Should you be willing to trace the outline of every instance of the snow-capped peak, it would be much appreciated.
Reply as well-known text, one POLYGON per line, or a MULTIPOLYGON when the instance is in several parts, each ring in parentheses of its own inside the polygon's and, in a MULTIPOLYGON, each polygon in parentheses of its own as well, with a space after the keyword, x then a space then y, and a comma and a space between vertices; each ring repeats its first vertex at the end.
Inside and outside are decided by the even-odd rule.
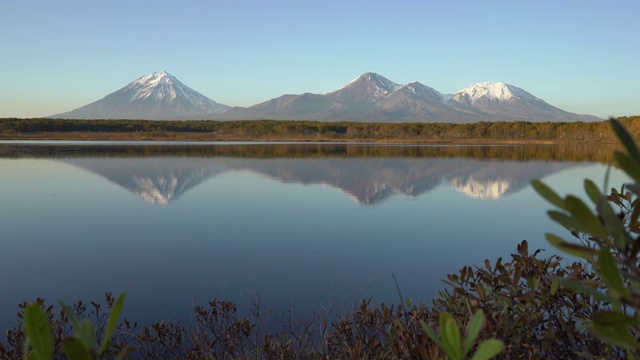
POLYGON ((339 89, 322 94, 325 95, 331 95, 340 100, 357 101, 373 101, 383 97, 398 89, 400 85, 376 73, 371 72, 367 72, 347 84, 339 89))
POLYGON ((359 82, 374 82, 379 84, 386 90, 394 90, 401 86, 400 85, 384 77, 379 74, 372 72, 366 72, 343 87, 344 88, 349 87, 349 86, 359 82))
POLYGON ((125 95, 131 103, 140 101, 169 104, 180 103, 192 109, 188 111, 194 111, 206 113, 222 112, 228 108, 228 106, 217 103, 185 85, 176 78, 165 71, 161 71, 142 76, 135 80, 119 91, 127 95, 125 95))
POLYGON ((512 99, 531 100, 537 100, 537 98, 523 90, 512 85, 507 84, 503 82, 482 82, 473 84, 457 92, 452 95, 453 98, 466 98, 472 104, 482 98, 492 101, 508 101, 512 99))
POLYGON ((177 94, 176 90, 184 93, 184 85, 174 77, 165 71, 161 71, 140 77, 126 87, 135 91, 130 101, 145 99, 150 97, 154 97, 159 100, 163 99, 170 101, 176 98, 177 94))

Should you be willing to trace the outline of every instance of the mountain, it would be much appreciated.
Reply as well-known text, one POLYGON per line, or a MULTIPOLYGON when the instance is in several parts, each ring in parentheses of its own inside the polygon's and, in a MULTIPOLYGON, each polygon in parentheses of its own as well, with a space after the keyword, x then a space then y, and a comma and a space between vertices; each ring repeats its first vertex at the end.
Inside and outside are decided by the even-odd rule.
POLYGON ((49 117, 56 118, 81 119, 200 119, 226 111, 230 107, 218 103, 193 90, 165 71, 161 71, 140 77, 121 89, 108 95, 102 99, 66 113, 57 114, 49 117))
POLYGON ((380 122, 431 122, 464 123, 487 121, 528 121, 533 122, 556 121, 601 121, 596 117, 571 113, 552 106, 522 89, 502 82, 485 82, 473 84, 453 94, 447 95, 416 81, 404 85, 396 83, 376 73, 367 72, 337 90, 321 93, 288 94, 248 107, 230 107, 216 102, 191 89, 166 72, 162 71, 143 76, 119 90, 93 103, 72 111, 51 116, 55 118, 88 119, 132 119, 175 120, 199 119, 204 120, 259 120, 263 119, 380 122))
POLYGON ((248 119, 309 120, 336 120, 356 116, 361 116, 373 109, 376 101, 385 97, 401 86, 375 73, 368 72, 355 79, 346 85, 336 90, 319 94, 306 93, 298 95, 288 94, 252 106, 248 108, 234 108, 221 115, 221 119, 230 120, 248 119))
POLYGON ((418 122, 426 121, 433 122, 465 122, 480 121, 481 117, 472 109, 456 109, 445 102, 445 95, 432 88, 424 85, 416 81, 402 86, 392 93, 376 102, 375 109, 366 115, 370 118, 374 118, 389 119, 397 121, 418 122))
POLYGON ((445 95, 434 89, 415 81, 405 85, 398 84, 376 73, 367 72, 337 90, 316 94, 309 93, 284 95, 247 108, 233 108, 213 118, 227 120, 275 119, 280 120, 337 120, 383 122, 440 122, 463 123, 486 121, 597 121, 602 120, 593 116, 573 114, 554 107, 520 88, 500 82, 486 82, 473 84, 453 94, 445 95))
POLYGON ((501 82, 484 82, 471 85, 451 95, 447 103, 459 109, 467 109, 475 111, 482 115, 485 121, 512 120, 535 121, 594 121, 601 120, 595 117, 575 114, 564 111, 549 104, 520 88, 501 82))

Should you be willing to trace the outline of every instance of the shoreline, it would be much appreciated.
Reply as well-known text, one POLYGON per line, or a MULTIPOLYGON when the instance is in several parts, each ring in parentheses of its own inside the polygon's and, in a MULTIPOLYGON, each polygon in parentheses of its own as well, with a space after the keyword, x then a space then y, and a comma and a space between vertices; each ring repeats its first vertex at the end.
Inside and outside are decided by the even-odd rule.
MULTIPOLYGON (((178 141, 207 142, 261 142, 284 143, 354 143, 405 144, 446 145, 552 145, 582 143, 585 141, 575 140, 524 139, 520 140, 508 139, 492 139, 470 138, 446 139, 396 138, 349 138, 309 136, 305 137, 298 136, 294 137, 262 136, 261 137, 232 135, 220 135, 209 133, 195 133, 185 132, 166 134, 140 133, 136 132, 130 133, 108 132, 38 132, 34 133, 14 134, 0 134, 0 141, 93 141, 142 141, 157 142, 178 141)), ((615 141, 592 141, 591 144, 615 144, 615 141)))

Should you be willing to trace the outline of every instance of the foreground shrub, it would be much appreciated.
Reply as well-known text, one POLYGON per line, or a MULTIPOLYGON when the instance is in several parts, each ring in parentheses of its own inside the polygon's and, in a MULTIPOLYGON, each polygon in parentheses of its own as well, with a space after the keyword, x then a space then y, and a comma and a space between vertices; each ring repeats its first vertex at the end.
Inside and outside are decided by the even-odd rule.
MULTIPOLYGON (((139 359, 198 359, 249 358, 280 359, 302 358, 363 359, 371 358, 422 359, 444 358, 446 354, 429 336, 421 326, 421 322, 442 333, 439 320, 445 312, 463 329, 471 326, 473 316, 479 309, 485 314, 484 327, 478 333, 469 353, 475 353, 478 343, 497 338, 505 344, 505 350, 498 358, 512 359, 577 358, 581 353, 608 359, 625 356, 624 350, 616 346, 610 346, 593 334, 585 320, 612 308, 607 301, 558 284, 554 279, 563 279, 604 291, 605 285, 588 263, 576 262, 565 265, 559 256, 541 257, 542 251, 529 252, 527 242, 523 241, 507 263, 500 258, 492 264, 488 261, 481 267, 463 267, 458 273, 448 275, 446 281, 449 286, 430 306, 405 304, 372 306, 370 301, 363 301, 351 314, 337 319, 325 327, 326 315, 302 321, 273 319, 280 327, 281 331, 261 333, 261 327, 272 329, 260 313, 259 301, 254 301, 249 316, 240 317, 232 302, 214 300, 205 306, 195 307, 194 323, 163 322, 144 327, 125 319, 116 325, 102 358, 111 358, 132 346, 129 357, 139 359)), ((80 321, 88 319, 96 326, 95 343, 103 343, 109 313, 113 311, 114 297, 107 292, 105 309, 97 302, 73 304, 69 309, 80 321)), ((63 359, 63 342, 75 328, 64 311, 48 306, 40 299, 35 303, 43 309, 51 324, 54 359, 63 359)), ((0 344, 0 359, 22 359, 25 339, 24 328, 22 324, 5 333, 5 342, 0 344)), ((23 317, 28 304, 22 304, 19 318, 23 317)))
POLYGON ((568 241, 555 234, 546 234, 548 241, 561 250, 585 259, 593 268, 600 279, 603 286, 599 288, 590 287, 588 283, 579 280, 559 278, 558 282, 579 292, 587 294, 610 306, 598 309, 591 315, 583 318, 593 333, 605 340, 611 348, 621 347, 629 358, 640 358, 640 343, 638 339, 640 327, 640 259, 638 255, 640 251, 640 202, 640 152, 631 136, 617 120, 611 119, 611 126, 624 147, 624 151, 613 152, 616 164, 632 179, 632 183, 623 185, 620 190, 612 189, 609 195, 599 190, 591 180, 585 180, 584 187, 589 199, 593 204, 594 210, 580 198, 570 195, 563 198, 541 182, 533 182, 534 186, 539 193, 558 209, 548 212, 551 218, 571 231, 580 242, 568 241))

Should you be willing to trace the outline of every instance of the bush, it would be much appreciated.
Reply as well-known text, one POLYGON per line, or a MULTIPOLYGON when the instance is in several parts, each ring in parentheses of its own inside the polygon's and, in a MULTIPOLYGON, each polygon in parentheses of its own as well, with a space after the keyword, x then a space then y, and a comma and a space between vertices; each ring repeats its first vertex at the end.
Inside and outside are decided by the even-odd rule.
POLYGON ((640 357, 640 342, 637 337, 640 326, 640 266, 639 258, 640 244, 638 234, 640 234, 640 205, 638 201, 640 194, 640 153, 633 139, 619 121, 610 119, 611 126, 622 144, 625 151, 614 151, 615 163, 632 179, 633 183, 623 185, 620 190, 612 189, 609 195, 605 195, 589 180, 585 180, 584 186, 590 200, 595 207, 595 211, 580 199, 574 196, 561 197, 541 182, 533 182, 534 188, 559 210, 548 211, 551 218, 571 231, 580 242, 570 242, 555 234, 546 234, 548 241, 561 250, 585 259, 593 268, 603 286, 595 288, 584 282, 561 278, 557 279, 559 283, 608 305, 607 308, 598 308, 591 316, 582 318, 593 333, 605 341, 611 349, 624 349, 623 353, 629 357, 640 357))

